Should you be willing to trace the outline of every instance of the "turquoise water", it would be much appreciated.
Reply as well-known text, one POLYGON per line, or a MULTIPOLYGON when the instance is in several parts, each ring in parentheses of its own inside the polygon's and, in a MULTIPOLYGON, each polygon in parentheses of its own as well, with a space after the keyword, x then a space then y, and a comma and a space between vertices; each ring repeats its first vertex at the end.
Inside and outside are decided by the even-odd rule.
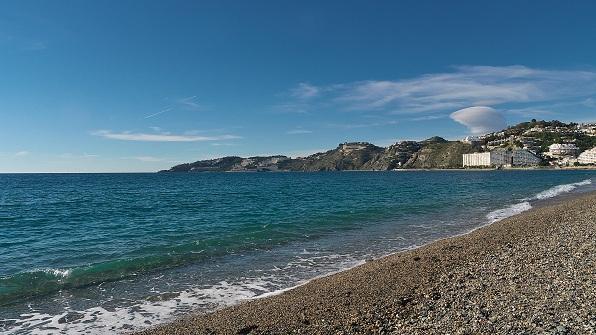
POLYGON ((594 171, 404 171, 400 172, 143 174, 0 174, 0 330, 19 333, 56 332, 69 333, 80 332, 101 333, 142 328, 194 309, 207 311, 250 298, 289 288, 314 277, 351 267, 367 259, 417 246, 442 237, 459 234, 530 208, 547 199, 566 194, 593 190, 594 171))

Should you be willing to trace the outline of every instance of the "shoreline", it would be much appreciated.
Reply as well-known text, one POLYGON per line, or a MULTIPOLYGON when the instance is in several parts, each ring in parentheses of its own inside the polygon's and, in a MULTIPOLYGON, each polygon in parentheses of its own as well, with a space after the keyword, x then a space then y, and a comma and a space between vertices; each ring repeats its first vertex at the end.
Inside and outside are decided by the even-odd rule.
POLYGON ((313 173, 346 172, 398 172, 433 171, 570 171, 589 171, 596 170, 596 165, 590 165, 588 166, 551 166, 511 167, 501 167, 503 168, 491 167, 480 168, 474 167, 436 168, 409 168, 386 170, 362 169, 319 171, 280 170, 260 171, 251 170, 225 171, 220 171, 176 172, 167 172, 159 171, 153 173, 163 173, 167 174, 171 173, 175 174, 179 173, 183 174, 218 173, 313 173))
MULTIPOLYGON (((438 274, 428 266, 452 269, 441 275, 473 271, 464 264, 453 264, 455 259, 461 261, 481 253, 502 251, 502 244, 512 244, 502 240, 491 248, 469 243, 480 238, 494 240, 504 234, 510 235, 506 230, 515 229, 519 236, 514 236, 513 240, 527 239, 532 232, 524 233, 520 228, 531 225, 538 231, 551 229, 547 223, 538 222, 556 215, 557 210, 566 208, 567 219, 560 217, 557 227, 575 215, 587 215, 588 222, 580 220, 579 228, 589 231, 596 217, 596 191, 587 194, 541 206, 509 218, 477 228, 463 234, 433 241, 427 244, 384 256, 346 270, 320 277, 278 292, 274 292, 206 314, 189 314, 171 322, 138 332, 138 334, 205 333, 227 334, 232 333, 325 333, 331 332, 360 333, 398 331, 413 333, 430 333, 422 329, 432 330, 438 320, 426 317, 426 322, 403 322, 406 315, 415 316, 428 315, 429 311, 419 314, 415 310, 435 305, 445 294, 439 293, 437 299, 433 298, 437 283, 427 276, 420 276, 420 271, 438 274), (461 244, 468 245, 462 253, 453 254, 448 247, 461 244), (389 315, 372 307, 381 304, 398 314, 389 315), (393 263, 402 261, 408 271, 395 272, 393 263), (419 289, 431 285, 434 290, 419 289), (384 278, 384 284, 377 281, 380 277, 384 278), (394 292, 396 287, 401 288, 400 292, 394 292), (380 296, 371 292, 383 292, 380 296), (362 287, 361 282, 369 283, 362 287), (338 295, 337 291, 347 293, 338 295), (362 279, 354 281, 354 277, 362 279)), ((566 329, 577 329, 581 333, 596 331, 596 316, 588 314, 587 327, 585 322, 578 325, 567 322, 566 329)), ((487 317, 483 322, 472 323, 471 331, 499 331, 501 324, 487 317)), ((440 323, 442 328, 434 330, 440 332, 461 329, 466 322, 460 320, 455 323, 440 323)), ((534 331, 551 329, 537 325, 525 330, 534 331)), ((594 254, 594 244, 593 240, 586 247, 594 254)), ((446 314, 455 313, 457 309, 447 309, 446 314)), ((587 259, 593 267, 593 256, 587 259)))

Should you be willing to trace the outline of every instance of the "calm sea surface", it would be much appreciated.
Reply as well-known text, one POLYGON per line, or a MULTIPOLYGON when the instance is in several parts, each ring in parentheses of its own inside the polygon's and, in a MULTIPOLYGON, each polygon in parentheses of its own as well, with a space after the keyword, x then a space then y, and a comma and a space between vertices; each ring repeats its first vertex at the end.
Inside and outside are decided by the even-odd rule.
POLYGON ((21 333, 101 333, 143 328, 195 309, 208 311, 246 299, 278 292, 316 277, 351 267, 369 259, 420 245, 439 238, 463 233, 530 208, 558 196, 596 189, 596 171, 406 171, 400 172, 143 174, 0 174, 0 332, 21 333))

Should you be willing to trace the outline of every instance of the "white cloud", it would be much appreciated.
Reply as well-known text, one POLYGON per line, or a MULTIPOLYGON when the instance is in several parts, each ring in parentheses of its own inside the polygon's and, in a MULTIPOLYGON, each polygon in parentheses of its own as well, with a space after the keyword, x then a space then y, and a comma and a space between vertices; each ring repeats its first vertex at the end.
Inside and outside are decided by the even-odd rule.
POLYGON ((307 114, 309 113, 310 105, 306 103, 296 102, 298 103, 288 103, 278 104, 273 106, 272 110, 274 113, 285 114, 307 114))
POLYGON ((96 154, 87 154, 89 153, 77 154, 70 153, 66 152, 68 153, 63 153, 57 156, 60 158, 66 159, 79 158, 96 158, 100 156, 96 154))
POLYGON ((26 156, 30 154, 30 152, 28 151, 23 151, 25 150, 17 152, 16 151, 15 156, 20 157, 26 156))
POLYGON ((211 143, 212 146, 233 146, 236 144, 232 143, 224 143, 214 142, 216 143, 211 143))
POLYGON ((166 108, 158 112, 148 115, 144 117, 146 119, 154 117, 168 112, 172 110, 172 108, 166 108))
POLYGON ((192 142, 213 141, 217 141, 238 139, 242 138, 240 136, 232 135, 206 136, 179 134, 162 133, 158 134, 137 133, 129 132, 122 132, 118 133, 107 130, 100 130, 92 132, 92 135, 100 136, 109 139, 128 141, 158 142, 192 142))
POLYGON ((132 157, 125 157, 122 159, 131 159, 140 161, 145 162, 160 162, 164 161, 164 159, 151 156, 136 156, 132 157))
POLYGON ((307 99, 312 98, 318 95, 320 91, 321 90, 317 87, 307 83, 299 83, 297 87, 291 90, 291 95, 294 97, 301 99, 307 99))
POLYGON ((588 98, 583 101, 582 102, 583 105, 587 107, 596 107, 596 100, 594 98, 590 97, 591 98, 588 98))
POLYGON ((48 48, 48 43, 44 41, 33 41, 25 45, 24 49, 30 51, 39 51, 44 50, 48 48))
MULTIPOLYGON (((584 98, 593 94, 596 89, 596 71, 568 71, 535 69, 522 66, 458 66, 452 72, 428 74, 408 79, 390 80, 369 80, 338 84, 316 88, 316 94, 320 97, 316 103, 321 104, 330 103, 343 110, 379 111, 395 114, 445 111, 480 105, 497 105, 511 103, 531 103, 545 101, 554 101, 572 98, 584 98)), ((300 85, 290 92, 309 92, 300 85)), ((301 96, 294 93, 295 98, 301 96)))
POLYGON ((313 132, 311 130, 303 129, 298 128, 300 129, 295 129, 287 131, 286 134, 292 135, 305 134, 309 134, 313 132))
POLYGON ((426 115, 428 116, 415 117, 408 120, 413 121, 428 121, 433 120, 442 119, 446 117, 445 115, 426 115))
POLYGON ((385 120, 383 121, 363 123, 336 123, 328 124, 328 127, 334 128, 349 129, 369 128, 376 127, 382 127, 386 126, 395 125, 399 123, 398 121, 394 120, 385 120))
POLYGON ((202 106, 198 103, 197 98, 197 96, 189 96, 191 97, 182 98, 177 100, 176 103, 181 106, 191 110, 200 110, 202 106))
POLYGON ((182 109, 186 110, 195 111, 200 111, 205 109, 197 100, 197 96, 191 96, 187 97, 181 98, 175 100, 170 104, 158 111, 144 116, 144 119, 148 119, 167 113, 182 109))
POLYGON ((528 118, 551 117, 556 117, 557 113, 539 106, 534 106, 536 107, 531 107, 505 110, 504 113, 519 116, 524 118, 528 118))
POLYGON ((466 126, 472 134, 477 135, 484 134, 493 131, 500 130, 506 127, 506 123, 504 117, 497 111, 491 107, 479 106, 475 106, 462 109, 452 113, 450 116, 453 120, 466 126))

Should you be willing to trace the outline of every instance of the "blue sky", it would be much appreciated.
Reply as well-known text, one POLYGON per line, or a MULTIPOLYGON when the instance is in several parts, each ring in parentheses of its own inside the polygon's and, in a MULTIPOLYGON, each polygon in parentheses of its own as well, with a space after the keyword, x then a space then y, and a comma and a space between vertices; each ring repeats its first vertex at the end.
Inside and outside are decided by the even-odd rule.
POLYGON ((228 155, 284 154, 298 156, 335 147, 339 142, 361 140, 384 146, 403 139, 423 139, 435 135, 453 139, 534 118, 584 122, 596 120, 596 2, 590 1, 390 1, 386 2, 352 1, 97 1, 3 1, 0 6, 0 172, 42 172, 153 171, 184 162, 228 155))

